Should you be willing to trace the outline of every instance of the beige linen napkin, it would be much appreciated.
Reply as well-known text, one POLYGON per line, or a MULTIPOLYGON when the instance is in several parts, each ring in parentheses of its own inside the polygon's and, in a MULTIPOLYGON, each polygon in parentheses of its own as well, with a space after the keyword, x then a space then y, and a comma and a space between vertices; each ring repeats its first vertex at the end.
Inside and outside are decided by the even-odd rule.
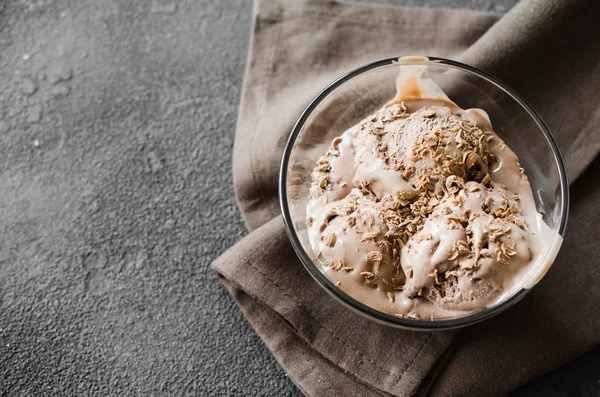
POLYGON ((550 125, 564 153, 571 181, 576 179, 594 159, 600 148, 596 89, 600 84, 599 27, 594 19, 600 10, 597 1, 528 0, 503 17, 478 12, 388 8, 324 1, 273 0, 256 2, 254 30, 237 128, 233 164, 237 198, 250 234, 215 261, 213 266, 248 319, 290 377, 307 395, 491 395, 505 393, 599 344, 600 338, 599 293, 594 288, 600 281, 600 248, 595 243, 597 232, 590 227, 600 222, 600 192, 597 161, 574 186, 569 234, 551 272, 524 301, 495 318, 460 331, 423 333, 398 330, 372 323, 338 304, 311 279, 290 247, 279 214, 277 195, 278 167, 284 145, 293 124, 307 103, 333 79, 354 68, 376 59, 409 54, 425 54, 459 59, 499 76, 528 98, 550 125))

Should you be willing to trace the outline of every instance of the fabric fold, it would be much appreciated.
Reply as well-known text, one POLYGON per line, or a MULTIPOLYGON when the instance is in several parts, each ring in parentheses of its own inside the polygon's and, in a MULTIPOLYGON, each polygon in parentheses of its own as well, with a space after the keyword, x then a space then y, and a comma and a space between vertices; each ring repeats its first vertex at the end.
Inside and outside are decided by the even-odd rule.
POLYGON ((336 397, 340 395, 381 396, 389 396, 389 394, 380 392, 357 380, 332 362, 326 359, 308 343, 280 316, 275 313, 268 307, 244 292, 233 282, 226 278, 222 278, 222 282, 231 294, 247 319, 260 335, 270 335, 262 339, 274 355, 278 362, 285 370, 287 374, 304 394, 309 395, 328 397, 336 397))
POLYGON ((333 299, 315 283, 296 258, 287 238, 282 219, 278 217, 257 229, 216 261, 214 265, 221 276, 228 280, 235 280, 235 288, 241 290, 250 298, 267 307, 276 315, 285 321, 292 330, 325 359, 352 375, 360 382, 370 385, 373 390, 380 390, 393 395, 410 395, 415 394, 424 378, 453 341, 456 331, 442 332, 416 332, 399 330, 377 324, 352 312, 333 299))
POLYGON ((236 133, 233 168, 237 199, 243 216, 251 233, 214 262, 213 266, 243 312, 283 368, 305 394, 317 396, 338 395, 500 395, 510 391, 537 376, 598 345, 600 328, 594 296, 580 303, 581 291, 591 291, 600 280, 596 234, 588 231, 600 221, 600 188, 596 187, 599 162, 586 169, 600 150, 596 88, 600 82, 599 51, 595 48, 600 26, 589 21, 599 12, 599 3, 589 0, 525 0, 498 21, 499 15, 465 11, 404 9, 312 0, 274 0, 255 3, 253 33, 236 133), (354 68, 377 59, 410 54, 432 55, 459 59, 500 77, 530 101, 549 125, 563 151, 571 181, 575 180, 570 230, 559 257, 547 277, 522 302, 497 317, 461 331, 422 333, 398 330, 370 322, 338 303, 314 282, 292 250, 279 215, 277 179, 282 150, 295 120, 313 97, 331 81, 354 68))

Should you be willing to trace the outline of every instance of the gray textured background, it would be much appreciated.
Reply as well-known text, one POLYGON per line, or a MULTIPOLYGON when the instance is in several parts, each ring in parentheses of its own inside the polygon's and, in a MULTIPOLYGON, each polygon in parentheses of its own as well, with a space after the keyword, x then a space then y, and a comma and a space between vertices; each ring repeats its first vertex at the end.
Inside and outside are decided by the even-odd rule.
MULTIPOLYGON (((300 394, 241 315, 208 266, 212 260, 246 233, 235 204, 230 167, 235 121, 247 51, 251 5, 249 0, 160 1, 68 0, 5 0, 0 3, 0 396, 141 395, 296 395, 300 394)), ((600 395, 600 354, 597 350, 520 390, 518 396, 600 395)), ((377 0, 383 4, 443 6, 506 12, 517 0, 408 1, 377 0)))

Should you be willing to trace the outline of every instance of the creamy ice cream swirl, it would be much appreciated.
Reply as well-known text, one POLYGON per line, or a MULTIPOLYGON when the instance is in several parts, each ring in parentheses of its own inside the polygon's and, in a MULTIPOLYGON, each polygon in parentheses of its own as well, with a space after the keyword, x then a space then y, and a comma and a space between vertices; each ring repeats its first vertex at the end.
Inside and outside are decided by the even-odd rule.
POLYGON ((454 316, 482 309, 495 303, 520 281, 530 268, 545 255, 547 228, 536 209, 529 182, 515 155, 493 131, 487 115, 481 110, 463 110, 450 101, 426 75, 424 67, 414 69, 398 81, 398 97, 334 140, 315 168, 307 212, 310 243, 326 274, 342 289, 359 301, 385 312, 415 318, 434 318, 454 316), (416 90, 406 85, 413 78, 417 88, 434 94, 407 98, 403 93, 416 90))

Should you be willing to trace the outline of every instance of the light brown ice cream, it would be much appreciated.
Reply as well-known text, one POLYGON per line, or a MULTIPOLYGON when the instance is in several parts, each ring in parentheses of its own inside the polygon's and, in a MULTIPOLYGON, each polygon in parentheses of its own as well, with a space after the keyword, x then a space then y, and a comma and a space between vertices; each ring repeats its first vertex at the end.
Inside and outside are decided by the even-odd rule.
POLYGON ((379 310, 399 316, 428 319, 459 316, 491 306, 521 286, 532 269, 544 259, 548 249, 546 242, 549 231, 537 211, 529 182, 515 155, 493 131, 487 115, 479 109, 463 110, 450 101, 434 82, 427 77, 425 66, 405 68, 397 81, 398 93, 396 98, 333 141, 329 150, 319 161, 315 169, 307 211, 310 243, 326 274, 343 290, 356 299, 379 310))

